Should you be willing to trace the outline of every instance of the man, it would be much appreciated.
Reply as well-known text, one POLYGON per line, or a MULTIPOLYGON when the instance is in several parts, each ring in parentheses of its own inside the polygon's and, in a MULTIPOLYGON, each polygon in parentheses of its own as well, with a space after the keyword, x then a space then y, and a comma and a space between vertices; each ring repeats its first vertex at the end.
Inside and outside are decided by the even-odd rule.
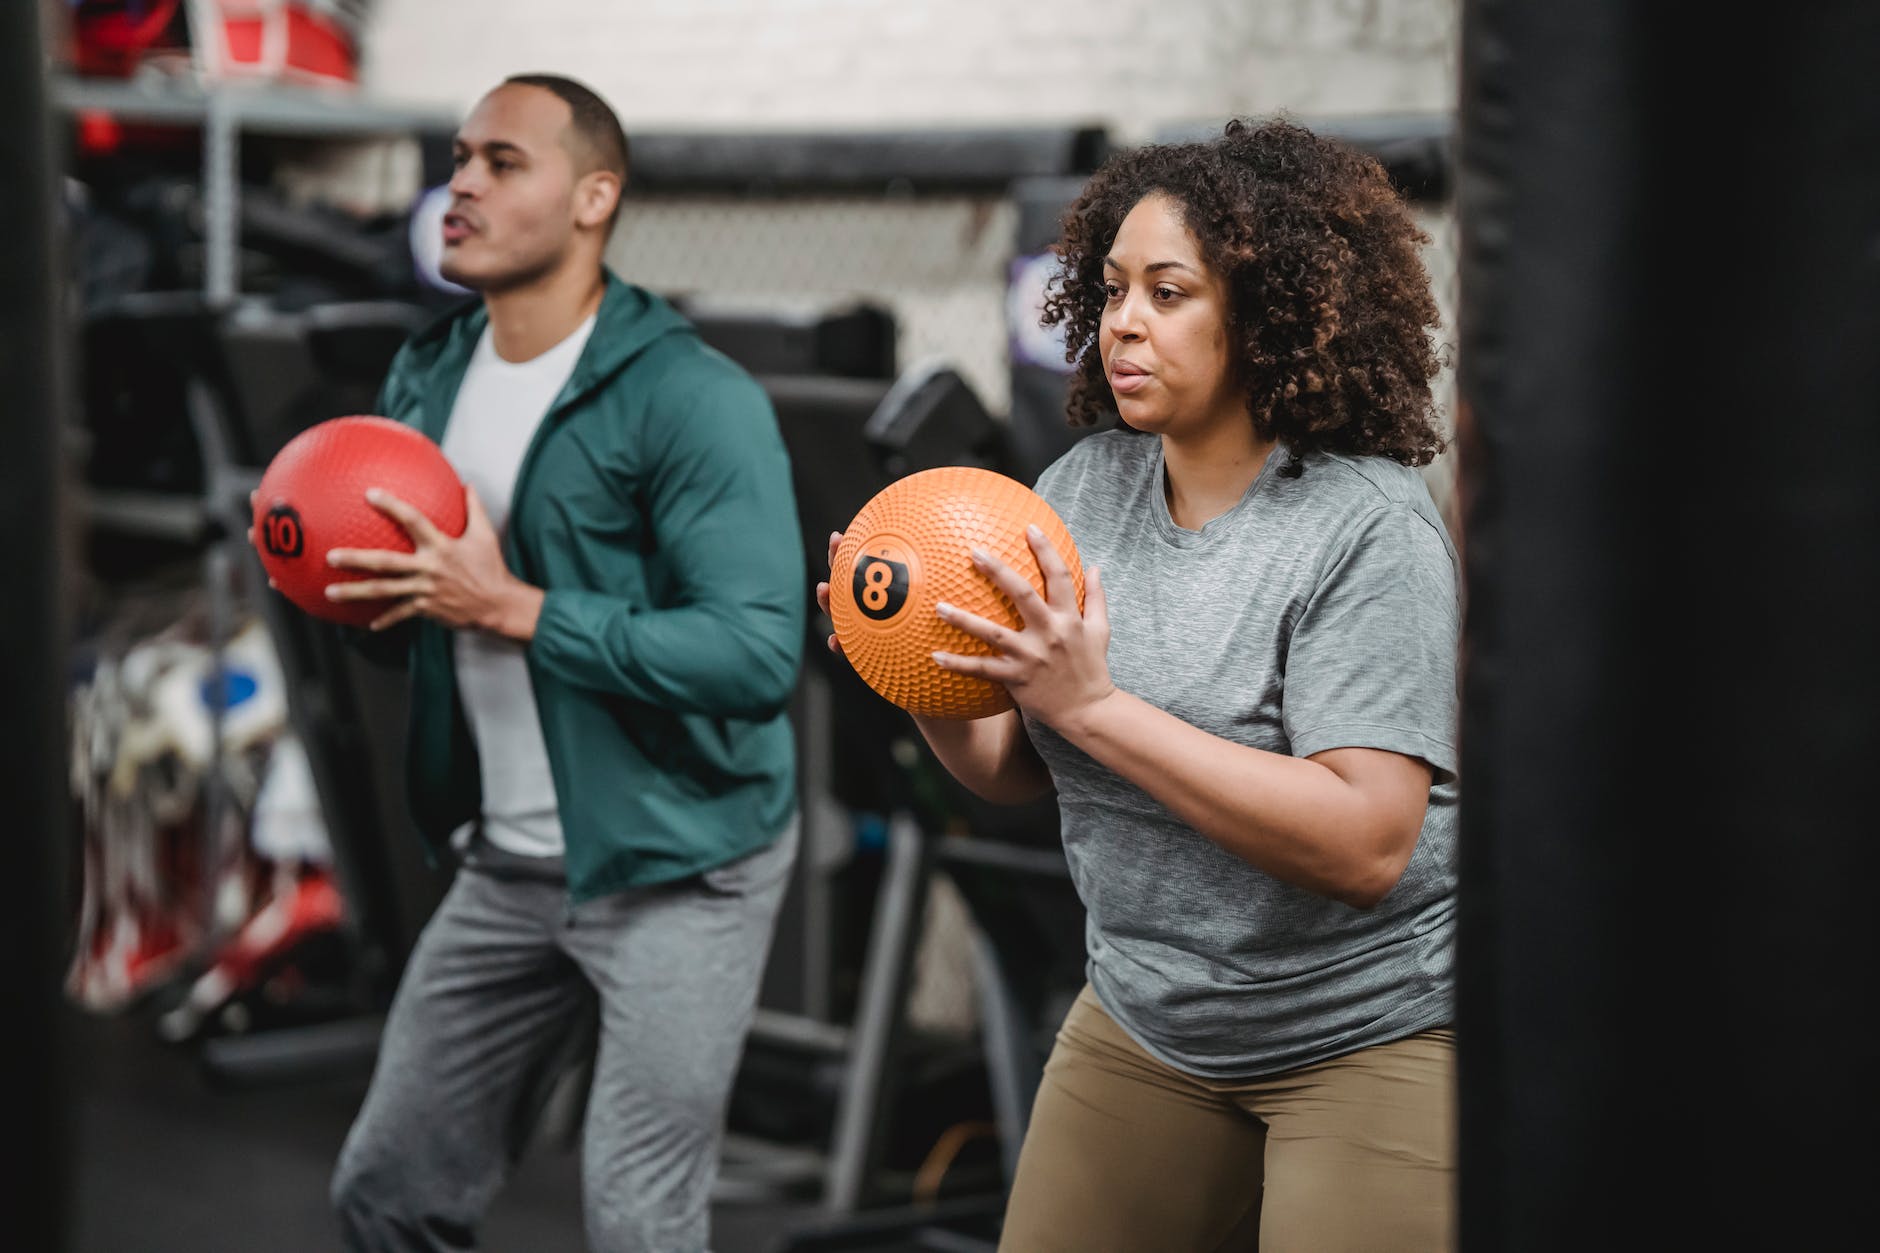
POLYGON ((393 1002, 375 1074, 340 1157, 332 1192, 349 1249, 471 1249, 479 1220, 527 1136, 544 1076, 592 1005, 600 1019, 582 1151, 586 1229, 595 1250, 704 1250, 723 1118, 796 843, 793 740, 786 714, 804 640, 803 565, 786 453, 764 392, 662 300, 609 274, 602 259, 627 175, 627 142, 611 110, 586 87, 554 76, 509 78, 478 102, 458 133, 440 270, 481 297, 411 339, 392 364, 380 410, 436 438, 467 484, 468 526, 453 540, 396 497, 369 496, 411 534, 416 552, 334 550, 330 564, 372 576, 328 589, 334 598, 397 598, 372 629, 409 631, 412 703, 406 775, 415 821, 434 849, 454 842, 463 867, 418 941, 393 1002))

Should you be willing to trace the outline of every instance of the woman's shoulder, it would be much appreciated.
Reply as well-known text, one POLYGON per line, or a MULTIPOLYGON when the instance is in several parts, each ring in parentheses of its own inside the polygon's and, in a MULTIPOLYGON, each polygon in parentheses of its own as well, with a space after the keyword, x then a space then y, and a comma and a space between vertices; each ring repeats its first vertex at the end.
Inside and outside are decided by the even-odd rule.
POLYGON ((1298 475, 1280 475, 1285 492, 1300 501, 1331 512, 1360 517, 1384 508, 1402 508, 1441 523, 1428 484, 1420 470, 1383 457, 1352 455, 1315 451, 1295 459, 1301 463, 1298 475))

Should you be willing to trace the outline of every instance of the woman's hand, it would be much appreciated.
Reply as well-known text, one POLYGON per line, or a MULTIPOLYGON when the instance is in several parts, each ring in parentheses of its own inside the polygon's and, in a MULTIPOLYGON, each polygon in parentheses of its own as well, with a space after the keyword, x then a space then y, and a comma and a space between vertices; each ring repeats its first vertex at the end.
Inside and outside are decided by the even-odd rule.
MULTIPOLYGON (((823 614, 830 615, 830 584, 827 580, 816 583, 815 592, 816 601, 823 614)), ((844 537, 842 532, 831 532, 828 542, 828 562, 832 570, 834 558, 844 537)), ((827 646, 831 652, 846 656, 836 635, 832 633, 827 638, 827 646)))
POLYGON ((942 602, 937 609, 941 619, 995 648, 995 656, 968 656, 936 651, 934 659, 942 668, 1003 684, 1025 712, 1060 730, 1116 691, 1106 664, 1110 634, 1106 601, 1097 567, 1087 570, 1084 610, 1079 611, 1073 579, 1067 564, 1037 526, 1027 527, 1027 539, 1045 580, 1045 594, 1041 597, 1028 580, 983 550, 973 550, 974 565, 1019 609, 1024 629, 1010 629, 942 602))

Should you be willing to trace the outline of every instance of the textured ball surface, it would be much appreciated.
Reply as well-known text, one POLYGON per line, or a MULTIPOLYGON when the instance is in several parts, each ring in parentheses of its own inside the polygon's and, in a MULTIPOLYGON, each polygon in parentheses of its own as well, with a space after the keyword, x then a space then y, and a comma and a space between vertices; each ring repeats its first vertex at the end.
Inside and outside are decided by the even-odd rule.
POLYGON ((989 656, 995 649, 936 616, 941 601, 1018 631, 1025 626, 1015 606, 972 564, 971 549, 979 546, 1020 574, 1043 596, 1044 578, 1025 536, 1027 525, 1038 525, 1070 569, 1079 609, 1085 600, 1082 564, 1067 528, 1043 498, 1014 478, 976 467, 942 467, 911 474, 889 485, 863 506, 847 528, 831 567, 830 610, 837 638, 858 674, 879 695, 914 714, 947 719, 980 719, 1015 707, 1004 685, 943 670, 931 658, 933 651, 989 656))
POLYGON ((365 492, 375 486, 414 506, 450 537, 461 536, 467 521, 463 484, 439 447, 419 430, 383 417, 359 415, 333 418, 301 431, 280 450, 265 471, 254 497, 253 539, 262 563, 281 593, 305 612, 325 620, 364 627, 391 607, 390 601, 331 601, 324 592, 328 584, 382 576, 328 566, 326 554, 335 548, 415 550, 403 527, 366 501, 365 492))

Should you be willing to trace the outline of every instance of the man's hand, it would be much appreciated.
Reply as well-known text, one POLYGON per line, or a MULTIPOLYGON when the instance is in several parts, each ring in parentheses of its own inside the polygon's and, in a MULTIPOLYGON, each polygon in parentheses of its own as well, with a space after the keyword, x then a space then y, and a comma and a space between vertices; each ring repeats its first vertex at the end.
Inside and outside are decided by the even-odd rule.
POLYGON ((544 597, 543 591, 518 579, 506 568, 496 533, 475 491, 465 488, 467 520, 464 534, 454 539, 444 534, 418 509, 377 487, 366 492, 367 501, 398 523, 412 540, 416 551, 333 549, 326 556, 330 566, 382 576, 328 585, 327 595, 334 600, 394 599, 399 603, 370 624, 373 631, 383 630, 419 614, 453 629, 476 628, 522 642, 532 639, 544 597))

